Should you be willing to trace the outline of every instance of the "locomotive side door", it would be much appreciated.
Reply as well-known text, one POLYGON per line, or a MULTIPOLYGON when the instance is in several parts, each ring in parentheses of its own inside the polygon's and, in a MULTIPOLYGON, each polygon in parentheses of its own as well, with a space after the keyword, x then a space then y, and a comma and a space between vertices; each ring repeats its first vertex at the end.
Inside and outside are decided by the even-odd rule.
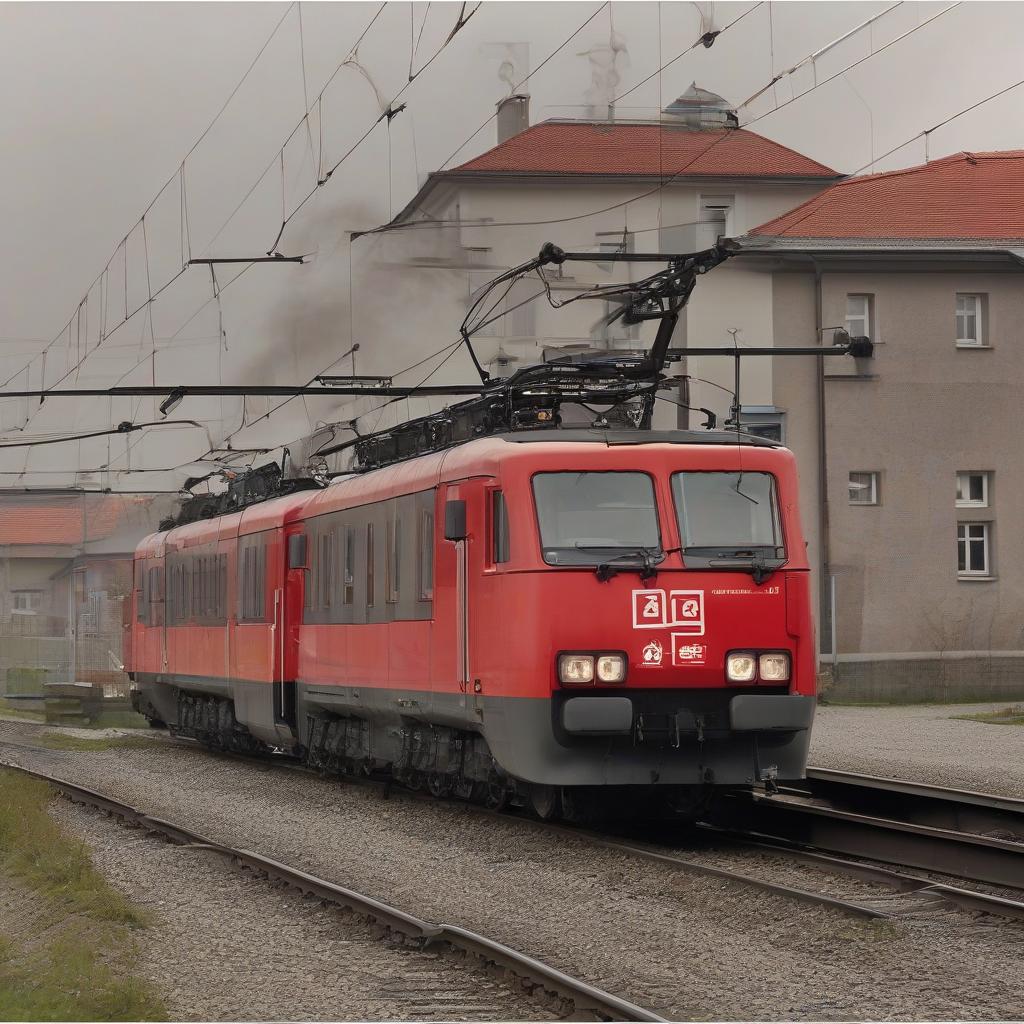
POLYGON ((473 614, 474 582, 479 576, 485 532, 484 513, 484 480, 477 479, 448 484, 440 489, 442 498, 438 512, 440 520, 437 567, 434 592, 436 641, 433 678, 435 712, 444 718, 448 712, 456 719, 475 719, 472 631, 474 627, 473 614))

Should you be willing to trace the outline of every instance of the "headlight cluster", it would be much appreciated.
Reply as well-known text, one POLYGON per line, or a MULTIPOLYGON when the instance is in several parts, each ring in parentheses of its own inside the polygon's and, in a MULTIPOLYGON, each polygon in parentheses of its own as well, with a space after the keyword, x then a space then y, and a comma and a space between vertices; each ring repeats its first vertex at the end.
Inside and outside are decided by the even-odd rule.
POLYGON ((784 682, 789 681, 791 674, 791 663, 789 653, 776 651, 763 652, 753 651, 733 651, 728 654, 726 660, 726 677, 730 682, 747 683, 758 681, 767 683, 784 682))
POLYGON ((627 662, 623 653, 584 652, 561 653, 558 658, 558 675, 560 683, 567 685, 617 684, 625 681, 627 662))

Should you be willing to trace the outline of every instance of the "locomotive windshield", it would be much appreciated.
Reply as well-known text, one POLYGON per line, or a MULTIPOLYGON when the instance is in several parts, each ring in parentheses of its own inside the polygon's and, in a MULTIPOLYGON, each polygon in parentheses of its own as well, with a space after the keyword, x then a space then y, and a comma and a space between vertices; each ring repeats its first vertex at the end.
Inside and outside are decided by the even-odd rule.
POLYGON ((638 472, 551 472, 535 474, 533 481, 544 561, 552 565, 593 565, 613 561, 625 565, 631 560, 644 562, 663 559, 653 484, 649 475, 638 472))
POLYGON ((758 472, 679 472, 672 475, 672 488, 686 565, 713 568, 732 568, 743 566, 766 569, 778 568, 786 559, 774 481, 770 474, 758 472))

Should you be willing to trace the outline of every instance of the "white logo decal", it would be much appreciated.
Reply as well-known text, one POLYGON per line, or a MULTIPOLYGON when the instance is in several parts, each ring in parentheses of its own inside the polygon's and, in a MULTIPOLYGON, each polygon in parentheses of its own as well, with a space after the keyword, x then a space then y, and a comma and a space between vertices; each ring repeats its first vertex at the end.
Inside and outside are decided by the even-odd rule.
POLYGON ((659 589, 644 589, 632 591, 632 616, 634 629, 676 627, 684 630, 687 635, 702 636, 705 632, 704 609, 704 592, 700 590, 674 590, 667 593, 659 589))
POLYGON ((661 664, 663 657, 663 648, 661 642, 657 639, 653 640, 644 647, 642 652, 643 664, 648 665, 656 666, 661 664))
POLYGON ((689 642, 689 635, 684 633, 672 633, 672 644, 673 666, 705 665, 706 659, 707 645, 689 642))

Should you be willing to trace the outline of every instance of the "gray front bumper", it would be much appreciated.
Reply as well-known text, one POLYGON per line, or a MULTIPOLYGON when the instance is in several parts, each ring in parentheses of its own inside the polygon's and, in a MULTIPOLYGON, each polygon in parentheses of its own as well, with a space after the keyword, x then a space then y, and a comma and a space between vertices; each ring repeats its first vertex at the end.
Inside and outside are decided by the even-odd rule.
POLYGON ((767 695, 745 694, 734 697, 729 703, 729 715, 731 728, 736 731, 797 731, 809 729, 813 720, 816 702, 814 697, 795 695, 767 695))

